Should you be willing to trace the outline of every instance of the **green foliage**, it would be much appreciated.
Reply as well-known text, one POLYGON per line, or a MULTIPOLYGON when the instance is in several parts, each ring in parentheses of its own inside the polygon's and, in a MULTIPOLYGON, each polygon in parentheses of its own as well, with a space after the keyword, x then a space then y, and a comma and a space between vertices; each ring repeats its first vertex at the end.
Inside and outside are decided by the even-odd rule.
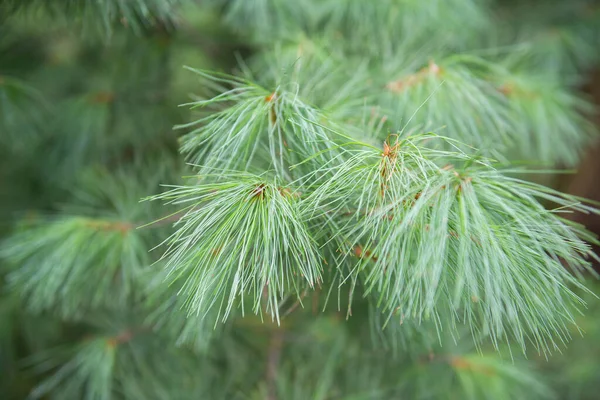
POLYGON ((501 11, 505 17, 501 36, 505 42, 518 42, 526 47, 530 65, 547 73, 553 73, 565 79, 570 80, 579 75, 583 69, 592 68, 594 64, 598 62, 598 52, 593 48, 599 37, 597 27, 600 20, 600 12, 593 0, 575 0, 568 3, 553 0, 547 1, 534 0, 525 2, 512 2, 501 11))
POLYGON ((8 242, 3 255, 12 262, 22 266, 7 276, 10 284, 20 287, 23 293, 28 299, 28 305, 32 310, 57 309, 66 317, 82 312, 89 306, 110 305, 115 307, 123 305, 132 289, 133 275, 137 274, 147 261, 143 257, 146 246, 138 238, 129 234, 130 227, 120 221, 92 219, 77 217, 64 217, 53 221, 43 222, 15 236, 8 242))
MULTIPOLYGON (((141 328, 126 328, 120 331, 106 332, 99 332, 74 345, 64 345, 39 354, 28 360, 39 371, 47 371, 52 373, 31 392, 31 398, 42 398, 50 395, 50 398, 81 398, 95 400, 118 398, 122 399, 137 398, 146 398, 169 399, 180 389, 185 398, 211 398, 206 392, 205 380, 214 379, 209 368, 202 368, 202 362, 195 355, 163 345, 164 338, 141 328), (163 361, 170 357, 175 357, 179 360, 176 366, 166 366, 163 361)), ((129 316, 129 324, 135 319, 129 316)))
POLYGON ((166 201, 171 204, 184 204, 177 231, 167 240, 166 268, 170 270, 167 281, 184 280, 178 295, 185 296, 185 305, 191 314, 205 314, 212 306, 217 306, 224 319, 229 315, 238 297, 242 297, 241 308, 244 313, 243 295, 250 295, 252 300, 252 312, 261 313, 261 299, 265 297, 265 311, 273 317, 279 319, 278 306, 280 301, 291 292, 299 294, 306 286, 313 287, 320 282, 321 261, 315 243, 305 225, 299 222, 296 194, 290 189, 254 176, 235 174, 229 176, 220 174, 216 182, 210 182, 191 186, 181 186, 149 199, 166 201))
POLYGON ((251 80, 268 87, 276 87, 280 90, 289 92, 302 101, 316 108, 326 115, 327 120, 345 121, 350 119, 354 119, 365 112, 365 105, 373 104, 373 93, 368 90, 369 72, 365 64, 354 60, 350 60, 341 52, 325 40, 313 39, 301 37, 298 42, 284 43, 277 43, 274 49, 251 59, 242 71, 251 80), (349 61, 353 67, 349 69, 349 61))
MULTIPOLYGON (((558 213, 567 211, 598 212, 592 208, 579 204, 580 200, 507 175, 520 170, 500 170, 479 160, 465 160, 465 155, 433 151, 420 147, 419 137, 385 144, 383 156, 376 150, 367 147, 349 152, 348 161, 319 175, 328 177, 307 200, 308 208, 326 213, 328 218, 346 221, 338 224, 341 258, 349 258, 361 253, 345 280, 364 282, 366 293, 375 295, 377 303, 388 311, 419 320, 431 318, 439 319, 440 308, 450 307, 452 318, 468 324, 478 335, 480 329, 496 343, 511 337, 524 349, 527 340, 543 351, 559 348, 552 337, 557 335, 560 343, 566 341, 567 323, 572 323, 571 307, 582 302, 568 287, 580 284, 563 266, 568 265, 577 275, 589 269, 590 261, 597 258, 585 241, 596 242, 583 228, 560 217, 558 213), (550 201, 558 206, 554 212, 544 209, 539 200, 550 201)), ((433 139, 425 135, 420 142, 433 139)))
POLYGON ((191 315, 185 309, 185 297, 177 295, 177 291, 169 291, 165 292, 163 283, 164 279, 164 274, 156 274, 161 279, 156 279, 156 284, 150 285, 151 293, 149 296, 148 307, 153 310, 147 319, 147 323, 152 326, 157 331, 164 332, 169 339, 175 338, 175 345, 188 347, 199 353, 206 352, 211 344, 211 340, 217 330, 215 326, 215 312, 199 315, 191 315))
POLYGON ((448 46, 454 48, 462 48, 468 43, 472 43, 472 37, 485 30, 489 23, 489 11, 486 6, 487 1, 458 0, 421 2, 417 0, 384 0, 378 3, 364 2, 357 0, 344 0, 343 12, 338 12, 334 7, 340 7, 337 1, 329 1, 333 10, 331 16, 337 30, 350 35, 349 45, 361 50, 376 54, 382 51, 392 55, 399 47, 395 38, 402 37, 414 44, 428 42, 433 43, 437 46, 448 46), (440 29, 440 23, 444 24, 449 29, 440 29), (372 45, 378 43, 377 47, 372 45))
POLYGON ((20 80, 0 75, 0 114, 3 118, 0 121, 0 131, 2 131, 2 141, 10 147, 15 146, 22 148, 36 136, 40 134, 43 112, 46 106, 40 93, 20 80))
POLYGON ((590 1, 396 0, 262 0, 8 1, 0 5, 0 138, 2 217, 0 253, 0 391, 16 398, 83 399, 391 399, 395 398, 500 399, 582 397, 592 392, 598 370, 586 339, 570 339, 585 330, 595 339, 594 322, 580 315, 588 305, 593 313, 597 302, 584 280, 593 274, 595 236, 568 218, 570 213, 598 214, 595 203, 536 184, 532 176, 558 174, 535 166, 575 166, 596 133, 590 118, 597 112, 577 87, 598 60, 599 12, 590 1), (573 354, 581 363, 554 354, 573 354))
POLYGON ((595 367, 600 351, 595 343, 600 331, 599 307, 596 297, 598 290, 598 282, 594 281, 588 283, 596 295, 592 294, 582 294, 583 298, 588 302, 589 306, 584 315, 577 318, 578 328, 583 332, 583 336, 574 328, 570 329, 578 339, 572 341, 568 348, 564 349, 561 354, 554 355, 550 362, 544 359, 536 360, 538 370, 548 377, 548 381, 552 381, 560 398, 594 399, 596 395, 594 389, 600 375, 600 371, 595 367))
POLYGON ((97 1, 88 0, 43 1, 37 0, 8 0, 2 4, 5 11, 12 12, 19 11, 30 12, 35 9, 43 9, 56 17, 76 18, 88 29, 92 27, 102 32, 110 34, 116 24, 121 24, 139 34, 142 29, 155 24, 162 24, 166 26, 172 26, 176 20, 173 14, 177 7, 188 0, 138 0, 134 1, 106 0, 97 1))
POLYGON ((114 367, 115 359, 115 355, 114 346, 111 346, 106 340, 96 339, 82 345, 76 350, 73 358, 59 369, 54 376, 43 383, 34 390, 31 394, 33 398, 37 398, 55 388, 67 377, 68 380, 60 390, 64 395, 73 397, 80 393, 84 393, 84 398, 89 399, 109 399, 112 388, 112 371, 114 367), (79 379, 68 379, 74 374, 79 379))
POLYGON ((457 56, 446 60, 430 61, 428 66, 388 82, 385 87, 391 92, 389 96, 390 107, 397 116, 397 123, 405 124, 414 123, 422 130, 441 130, 446 135, 498 157, 503 154, 503 148, 513 132, 507 109, 506 100, 496 88, 482 76, 481 68, 486 69, 485 63, 481 60, 457 56))
POLYGON ((210 173, 212 169, 235 169, 250 170, 253 162, 267 168, 272 167, 283 177, 289 178, 289 167, 307 157, 327 148, 330 142, 326 131, 317 125, 304 123, 306 119, 320 119, 320 112, 298 99, 296 93, 277 88, 271 92, 258 86, 233 77, 226 76, 222 77, 208 75, 196 70, 208 79, 207 86, 223 90, 221 94, 206 100, 200 99, 188 105, 200 108, 212 107, 207 116, 188 124, 177 126, 181 128, 199 127, 182 136, 181 150, 194 164, 207 165, 209 169, 199 171, 210 173), (223 85, 232 86, 227 90, 223 85), (291 123, 292 117, 296 123, 291 123), (219 107, 224 109, 216 111, 219 107))
POLYGON ((508 78, 500 88, 505 94, 508 99, 510 111, 510 119, 516 122, 513 128, 515 132, 515 145, 519 150, 519 155, 525 159, 535 155, 536 159, 549 165, 554 162, 558 162, 571 166, 576 165, 579 159, 579 155, 592 136, 595 129, 587 119, 595 113, 594 107, 585 100, 576 96, 560 87, 560 84, 549 76, 535 77, 531 71, 527 74, 513 75, 508 78), (531 132, 544 132, 543 136, 532 135, 531 132))
POLYGON ((65 212, 57 216, 33 217, 2 246, 2 257, 18 267, 7 275, 8 284, 18 288, 26 300, 27 306, 34 311, 55 310, 65 317, 81 315, 91 308, 102 306, 116 308, 125 306, 136 291, 140 291, 138 274, 151 263, 147 253, 151 245, 151 235, 136 229, 139 224, 148 220, 148 210, 139 206, 138 200, 151 185, 145 185, 138 175, 128 175, 124 172, 90 171, 79 179, 80 187, 72 191, 73 204, 65 207, 65 212))

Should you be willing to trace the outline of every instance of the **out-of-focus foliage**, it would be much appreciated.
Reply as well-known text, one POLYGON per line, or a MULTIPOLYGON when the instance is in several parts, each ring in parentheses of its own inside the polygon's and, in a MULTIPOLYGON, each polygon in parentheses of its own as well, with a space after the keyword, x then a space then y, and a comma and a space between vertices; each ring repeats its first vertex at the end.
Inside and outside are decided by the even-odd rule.
POLYGON ((584 150, 597 136, 591 119, 598 110, 578 89, 600 58, 600 9, 592 0, 379 0, 64 0, 4 0, 0 6, 0 391, 6 398, 95 399, 334 399, 357 400, 408 398, 463 399, 595 398, 599 372, 597 287, 590 283, 593 235, 565 218, 567 211, 597 213, 595 205, 528 181, 528 170, 507 165, 521 161, 538 166, 576 167, 584 150))

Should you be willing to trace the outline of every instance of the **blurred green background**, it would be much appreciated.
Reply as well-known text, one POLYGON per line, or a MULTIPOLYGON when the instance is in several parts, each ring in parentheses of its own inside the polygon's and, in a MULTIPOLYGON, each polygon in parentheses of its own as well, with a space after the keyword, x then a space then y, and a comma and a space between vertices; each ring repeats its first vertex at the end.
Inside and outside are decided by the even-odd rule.
MULTIPOLYGON (((190 121, 191 113, 187 107, 176 107, 204 90, 197 77, 182 66, 236 73, 244 70, 243 60, 255 60, 251 68, 256 74, 256 55, 300 43, 327 41, 327 52, 339 46, 369 47, 369 37, 352 18, 369 18, 368 14, 346 12, 348 0, 312 2, 300 1, 146 1, 141 9, 133 2, 2 0, 0 4, 0 234, 6 238, 44 215, 64 212, 66 204, 106 188, 106 202, 111 203, 109 185, 97 175, 133 170, 123 184, 136 198, 156 192, 159 182, 176 182, 186 171, 177 147, 181 132, 172 126, 190 121), (319 20, 319 13, 328 13, 358 35, 319 36, 335 23, 319 20), (134 190, 136 180, 144 183, 134 190), (302 8, 310 2, 310 11, 302 8)), ((599 4, 589 1, 494 1, 469 2, 493 11, 494 27, 478 25, 477 15, 458 15, 451 10, 460 1, 428 3, 421 20, 413 21, 416 29, 426 26, 408 47, 424 53, 436 41, 451 54, 462 52, 461 47, 475 50, 501 48, 515 42, 515 51, 535 61, 533 71, 552 71, 570 91, 594 104, 590 112, 597 113, 600 102, 600 29, 599 4)), ((31 367, 31 356, 60 343, 77 341, 84 329, 75 322, 61 319, 51 312, 29 313, 18 295, 4 285, 0 293, 0 398, 24 398, 42 379, 31 367)), ((583 335, 574 330, 572 342, 561 352, 547 359, 531 351, 526 365, 561 399, 598 399, 600 391, 600 303, 588 294, 589 309, 577 319, 583 335)), ((593 140, 585 142, 578 174, 552 177, 545 182, 563 190, 600 201, 600 151, 593 140)), ((600 233, 600 223, 595 217, 579 215, 572 217, 600 233)), ((4 278, 13 267, 3 261, 0 277, 4 278)), ((599 295, 600 287, 592 277, 588 285, 599 295)), ((411 41, 400 36, 389 39, 392 44, 411 41)), ((150 221, 157 215, 150 210, 144 219, 150 221)), ((587 120, 599 124, 595 115, 586 115, 587 120)), ((406 2, 417 12, 419 2, 406 2)), ((460 370, 465 364, 454 365, 460 370)))

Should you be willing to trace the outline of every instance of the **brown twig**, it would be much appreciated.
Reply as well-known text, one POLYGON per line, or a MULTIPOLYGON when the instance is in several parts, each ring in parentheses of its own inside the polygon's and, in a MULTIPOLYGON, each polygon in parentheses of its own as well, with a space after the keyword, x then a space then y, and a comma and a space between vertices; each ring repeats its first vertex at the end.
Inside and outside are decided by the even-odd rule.
POLYGON ((284 318, 290 314, 298 308, 301 304, 303 299, 307 296, 308 292, 308 288, 307 287, 297 300, 286 311, 282 314, 282 318, 284 318))
POLYGON ((115 94, 112 92, 99 92, 90 96, 89 101, 94 104, 108 104, 112 103, 115 99, 115 94))
POLYGON ((132 329, 128 329, 115 336, 111 337, 107 339, 107 345, 110 347, 115 347, 120 344, 125 343, 132 339, 134 335, 134 331, 132 329))
POLYGON ((439 76, 442 71, 440 67, 434 62, 430 61, 428 66, 423 68, 417 72, 404 78, 387 83, 386 87, 390 92, 400 93, 407 88, 415 85, 423 81, 427 77, 431 75, 439 76))
POLYGON ((270 103, 269 114, 271 124, 274 125, 277 123, 277 116, 276 105, 277 105, 276 101, 278 100, 277 94, 278 93, 274 92, 269 95, 265 97, 265 102, 270 103))
POLYGON ((86 221, 86 226, 95 229, 103 231, 117 231, 123 234, 125 234, 135 227, 132 223, 121 221, 109 221, 95 220, 86 221))
POLYGON ((317 287, 314 292, 312 299, 312 311, 313 315, 316 315, 318 312, 319 303, 321 288, 319 287, 317 287))
POLYGON ((381 164, 381 170, 380 172, 382 180, 380 191, 381 197, 385 197, 385 191, 387 188, 387 184, 386 182, 390 180, 393 173, 395 169, 395 165, 397 158, 397 151, 400 145, 398 142, 396 135, 396 141, 394 145, 390 145, 389 138, 383 143, 383 148, 381 164), (391 168, 387 168, 389 164, 391 168))
POLYGON ((284 330, 280 327, 276 327, 272 332, 269 345, 267 363, 266 379, 267 387, 267 395, 266 400, 278 400, 276 382, 280 362, 281 352, 284 341, 284 330))
POLYGON ((111 347, 115 347, 121 344, 127 343, 128 342, 138 335, 152 330, 151 326, 140 326, 136 328, 130 328, 126 329, 118 334, 114 336, 106 338, 106 342, 107 346, 111 347))
POLYGON ((190 210, 186 209, 170 215, 166 216, 155 221, 150 223, 139 224, 135 227, 150 227, 154 228, 158 227, 177 222, 190 210))

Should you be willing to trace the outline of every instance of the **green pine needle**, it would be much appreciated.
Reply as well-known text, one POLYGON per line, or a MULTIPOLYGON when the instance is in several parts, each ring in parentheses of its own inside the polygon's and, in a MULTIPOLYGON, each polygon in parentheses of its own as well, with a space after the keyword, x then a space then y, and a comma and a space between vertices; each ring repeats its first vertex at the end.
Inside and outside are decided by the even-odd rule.
POLYGON ((176 295, 182 285, 165 285, 164 282, 169 270, 164 270, 159 272, 153 271, 152 278, 147 290, 148 297, 146 301, 147 307, 151 311, 144 323, 151 325, 156 332, 164 333, 166 337, 175 341, 176 346, 185 346, 190 347, 197 352, 204 352, 210 350, 211 340, 218 331, 214 327, 216 310, 211 312, 207 315, 190 315, 185 309, 185 297, 176 295))
POLYGON ((149 264, 146 252, 148 246, 131 224, 117 220, 97 219, 75 216, 66 216, 37 223, 12 236, 3 243, 1 256, 18 268, 8 274, 8 283, 21 292, 29 308, 36 312, 55 309, 64 316, 71 317, 83 314, 90 308, 105 306, 117 307, 125 304, 133 290, 138 275, 143 267, 149 264))
POLYGON ((164 171, 153 171, 157 175, 149 178, 144 174, 123 169, 109 170, 101 168, 91 168, 80 173, 76 185, 68 190, 70 197, 68 204, 62 206, 59 215, 35 217, 24 220, 21 227, 2 242, 0 254, 10 268, 7 278, 10 285, 22 295, 27 306, 33 311, 56 310, 64 317, 77 317, 99 307, 122 308, 133 298, 141 295, 141 271, 152 263, 147 250, 157 242, 160 230, 155 229, 145 232, 134 229, 142 222, 147 222, 156 216, 148 205, 140 205, 139 199, 143 194, 158 188, 157 180, 165 176, 164 171))
POLYGON ((436 130, 444 135, 458 140, 497 158, 503 155, 503 151, 513 139, 514 132, 513 123, 509 117, 507 101, 502 94, 488 79, 486 75, 493 74, 493 66, 475 56, 458 56, 430 61, 428 66, 393 79, 386 83, 387 95, 383 97, 382 104, 388 108, 395 110, 395 123, 402 127, 418 126, 422 130, 436 130))
POLYGON ((118 24, 131 29, 138 34, 142 33, 144 28, 162 23, 166 27, 172 27, 176 21, 175 14, 176 8, 189 0, 139 0, 133 1, 111 0, 94 1, 84 0, 67 0, 59 2, 51 2, 36 0, 7 0, 5 7, 10 12, 22 11, 27 12, 44 10, 54 17, 69 17, 82 20, 86 29, 92 28, 106 35, 110 35, 118 24))
POLYGON ((194 122, 178 126, 178 128, 196 128, 182 137, 181 150, 193 163, 206 166, 210 168, 252 170, 274 168, 280 176, 289 178, 289 166, 328 147, 332 144, 325 130, 317 125, 303 122, 305 120, 318 121, 322 118, 320 112, 300 100, 295 92, 290 92, 280 88, 270 91, 241 79, 225 75, 209 74, 203 71, 192 70, 203 77, 207 86, 224 92, 207 100, 198 100, 189 104, 194 108, 208 108, 212 111, 206 116, 194 122), (292 118, 300 118, 300 122, 294 125, 288 121, 292 118))
POLYGON ((207 176, 205 181, 189 186, 175 186, 172 190, 149 198, 149 200, 162 200, 174 205, 185 205, 185 213, 175 225, 177 231, 164 242, 168 247, 163 257, 169 274, 167 280, 171 283, 178 281, 183 282, 178 294, 185 298, 185 306, 190 314, 203 315, 214 306, 219 307, 219 314, 225 320, 239 300, 241 309, 244 313, 246 295, 250 297, 253 312, 262 313, 261 304, 266 303, 264 310, 274 318, 279 319, 279 303, 292 292, 298 296, 307 287, 314 287, 320 283, 321 261, 315 244, 301 218, 295 192, 259 177, 238 173, 224 176, 220 179, 212 182, 216 177, 207 176))
POLYGON ((304 102, 320 110, 327 121, 345 121, 354 120, 375 104, 372 90, 368 90, 372 78, 363 58, 352 59, 341 53, 340 50, 324 39, 312 39, 301 37, 296 41, 289 43, 277 44, 273 50, 267 53, 262 53, 251 59, 244 71, 253 81, 260 82, 267 87, 279 87, 294 93, 304 102))
MULTIPOLYGON (((110 344, 106 338, 95 338, 95 339, 82 343, 75 349, 73 357, 50 376, 34 388, 30 394, 30 398, 37 399, 42 398, 49 393, 54 392, 62 393, 65 398, 81 397, 87 400, 111 400, 113 393, 113 378, 116 354, 116 347, 110 344)), ((40 365, 48 366, 57 361, 50 358, 44 361, 40 354, 38 357, 40 365)))
POLYGON ((318 205, 322 211, 347 222, 338 230, 338 242, 346 243, 340 250, 340 262, 350 257, 358 260, 345 280, 349 282, 364 281, 366 295, 375 296, 377 304, 388 312, 417 320, 437 318, 441 307, 451 307, 453 318, 470 326, 474 333, 489 335, 495 344, 510 337, 524 349, 528 341, 541 351, 556 349, 569 338, 567 325, 573 323, 573 310, 584 303, 570 288, 583 286, 575 276, 589 270, 591 259, 598 259, 586 242, 596 243, 594 237, 580 226, 561 218, 559 214, 566 211, 599 212, 594 208, 581 204, 579 199, 509 176, 519 170, 497 170, 483 160, 468 160, 460 153, 427 153, 410 140, 386 144, 383 154, 369 148, 353 151, 345 163, 323 171, 324 181, 306 201, 307 209, 318 205), (539 201, 549 201, 558 206, 553 210, 546 210, 539 201))
POLYGON ((556 78, 551 76, 535 77, 531 72, 512 74, 500 88, 508 99, 511 112, 511 118, 515 122, 515 131, 519 134, 515 137, 516 147, 522 159, 534 159, 549 165, 560 163, 569 166, 574 166, 579 162, 581 153, 590 142, 595 132, 595 128, 588 118, 595 113, 594 107, 584 99, 576 96, 560 85, 556 78))

